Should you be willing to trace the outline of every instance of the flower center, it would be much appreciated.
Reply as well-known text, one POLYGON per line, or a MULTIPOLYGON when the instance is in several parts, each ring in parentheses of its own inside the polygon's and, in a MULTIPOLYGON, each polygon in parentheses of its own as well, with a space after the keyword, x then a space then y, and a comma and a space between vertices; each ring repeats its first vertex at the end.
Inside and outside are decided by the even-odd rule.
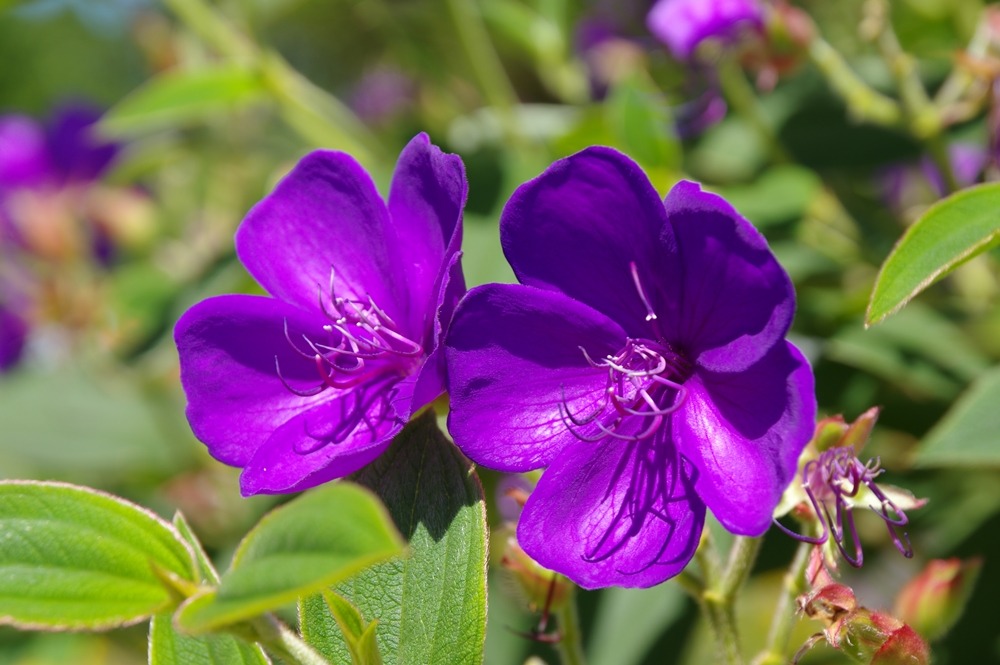
POLYGON ((402 335, 395 321, 379 307, 369 295, 366 301, 338 297, 335 292, 335 273, 331 271, 327 304, 321 287, 318 294, 320 309, 330 322, 322 327, 327 336, 324 343, 316 342, 305 335, 301 336, 311 353, 304 351, 291 339, 286 319, 284 325, 285 338, 293 350, 302 358, 314 362, 321 380, 321 384, 306 390, 295 389, 283 378, 276 355, 275 360, 278 377, 289 391, 303 397, 317 395, 328 388, 347 389, 390 373, 406 376, 419 366, 424 352, 422 345, 402 335))
POLYGON ((559 415, 571 433, 584 441, 597 441, 607 436, 633 441, 651 436, 662 424, 664 418, 679 409, 686 399, 687 391, 682 385, 691 375, 692 365, 688 359, 664 340, 657 321, 657 317, 642 287, 634 261, 630 270, 639 296, 647 310, 646 320, 660 341, 640 338, 629 338, 618 353, 594 360, 582 346, 580 350, 591 367, 607 372, 607 382, 600 401, 590 413, 584 416, 572 413, 563 389, 559 415), (619 431, 625 423, 635 418, 647 421, 638 434, 624 434, 619 431), (597 434, 587 435, 579 430, 592 424, 598 430, 597 434))

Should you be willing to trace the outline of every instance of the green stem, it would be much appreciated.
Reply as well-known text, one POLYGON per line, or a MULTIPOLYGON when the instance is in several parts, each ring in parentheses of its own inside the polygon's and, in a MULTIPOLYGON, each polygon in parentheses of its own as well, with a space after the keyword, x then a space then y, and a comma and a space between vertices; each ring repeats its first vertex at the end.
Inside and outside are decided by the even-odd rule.
POLYGON ((291 665, 332 665, 305 642, 292 630, 271 614, 265 614, 251 621, 252 626, 256 633, 257 641, 269 651, 291 665))
POLYGON ((582 643, 582 634, 580 626, 575 594, 568 599, 563 608, 555 612, 558 623, 558 628, 561 634, 561 638, 556 647, 563 665, 585 665, 586 661, 582 643))
POLYGON ((851 115, 858 120, 888 126, 897 126, 902 118, 902 110, 896 101, 876 91, 866 84, 850 67, 838 51, 817 35, 809 44, 809 54, 812 61, 824 76, 831 87, 845 102, 851 115))
POLYGON ((739 115, 743 118, 760 134, 767 144, 774 162, 789 162, 790 158, 780 142, 770 120, 766 115, 752 87, 736 59, 731 56, 723 56, 718 64, 717 70, 721 87, 726 100, 739 115))
POLYGON ((946 144, 942 138, 943 125, 940 112, 932 102, 920 78, 915 57, 904 51, 893 29, 889 12, 889 6, 887 0, 868 0, 869 11, 876 14, 882 26, 877 38, 877 44, 894 77, 908 122, 910 132, 917 138, 923 140, 931 156, 942 175, 948 192, 955 192, 959 187, 948 157, 946 144))
POLYGON ((795 603, 798 596, 806 591, 806 572, 813 545, 804 542, 799 544, 797 551, 788 571, 785 576, 781 595, 778 600, 772 620, 765 649, 753 660, 753 665, 784 665, 787 661, 787 651, 790 638, 795 621, 795 603))
POLYGON ((705 582, 704 590, 698 600, 715 636, 719 660, 727 665, 740 665, 744 662, 736 625, 735 610, 737 596, 752 569, 763 539, 739 536, 734 540, 725 569, 721 569, 718 556, 710 535, 704 538, 695 555, 702 569, 705 582))
POLYGON ((720 592, 728 605, 733 605, 735 598, 750 574, 762 544, 762 537, 755 537, 737 536, 731 549, 725 571, 720 583, 720 592))
POLYGON ((471 0, 447 0, 448 4, 457 32, 481 91, 488 104, 494 107, 503 114, 509 115, 517 101, 516 93, 494 48, 479 11, 471 0))

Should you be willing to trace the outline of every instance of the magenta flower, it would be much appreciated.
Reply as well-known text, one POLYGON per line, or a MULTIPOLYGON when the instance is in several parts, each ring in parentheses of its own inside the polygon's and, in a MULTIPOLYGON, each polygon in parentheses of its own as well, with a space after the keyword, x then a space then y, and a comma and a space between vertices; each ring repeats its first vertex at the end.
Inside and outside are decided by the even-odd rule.
POLYGON ((399 157, 386 206, 367 173, 351 156, 319 150, 303 158, 275 190, 251 210, 236 233, 236 252, 246 268, 273 297, 228 294, 203 301, 184 314, 175 328, 183 385, 189 401, 187 415, 195 433, 217 460, 242 468, 241 489, 244 495, 299 491, 351 473, 376 458, 415 411, 436 398, 444 389, 444 360, 438 344, 465 289, 460 262, 461 220, 467 189, 463 166, 458 156, 441 153, 423 133, 412 140, 399 157))
POLYGON ((794 287, 758 232, 721 198, 681 181, 662 202, 642 171, 630 159, 609 148, 591 148, 558 162, 516 191, 500 217, 502 246, 521 285, 486 285, 470 291, 456 313, 446 342, 452 411, 448 423, 457 444, 478 464, 515 473, 547 467, 524 509, 518 525, 518 542, 539 564, 564 574, 584 587, 656 585, 682 570, 697 548, 707 506, 730 532, 762 535, 812 433, 815 408, 812 372, 800 352, 784 340, 794 312, 794 287))
POLYGON ((647 16, 647 27, 653 35, 669 47, 672 54, 679 60, 689 60, 701 42, 709 38, 734 40, 743 28, 751 27, 760 31, 763 27, 763 8, 757 0, 658 0, 647 16))

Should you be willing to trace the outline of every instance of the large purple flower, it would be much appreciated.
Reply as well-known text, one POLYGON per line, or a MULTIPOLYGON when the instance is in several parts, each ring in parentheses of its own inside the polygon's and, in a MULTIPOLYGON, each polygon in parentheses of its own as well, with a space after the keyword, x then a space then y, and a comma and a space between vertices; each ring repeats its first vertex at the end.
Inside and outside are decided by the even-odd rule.
POLYGON ((760 30, 763 26, 763 7, 757 0, 659 0, 647 16, 647 26, 652 34, 668 46, 675 58, 688 61, 702 41, 709 38, 728 40, 736 38, 742 28, 751 27, 760 30))
POLYGON ((721 198, 681 181, 662 202, 642 171, 630 159, 608 148, 591 148, 559 162, 515 192, 500 218, 502 246, 521 285, 486 285, 470 291, 456 313, 447 340, 451 433, 466 454, 481 465, 512 472, 548 467, 526 505, 518 526, 518 542, 538 563, 568 576, 584 587, 655 585, 682 570, 698 544, 707 505, 726 528, 737 534, 760 535, 767 529, 784 488, 795 474, 798 455, 811 437, 815 412, 812 372, 801 353, 784 339, 794 313, 794 287, 758 232, 721 198))
POLYGON ((233 295, 214 297, 193 306, 179 321, 174 332, 181 361, 181 379, 189 401, 187 415, 195 433, 217 460, 242 468, 242 494, 296 492, 356 471, 379 455, 414 412, 438 396, 444 389, 444 359, 438 343, 465 288, 460 264, 461 220, 467 189, 463 164, 457 156, 441 153, 423 133, 412 140, 399 157, 386 206, 367 173, 352 157, 339 152, 316 151, 304 158, 273 192, 252 209, 236 233, 236 250, 245 267, 273 297, 233 295))

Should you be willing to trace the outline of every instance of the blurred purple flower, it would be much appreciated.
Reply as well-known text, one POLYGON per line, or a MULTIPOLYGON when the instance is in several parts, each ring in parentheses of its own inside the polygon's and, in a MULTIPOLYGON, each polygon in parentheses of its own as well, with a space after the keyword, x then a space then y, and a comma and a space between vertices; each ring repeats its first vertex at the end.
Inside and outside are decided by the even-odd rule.
POLYGON ((360 118, 373 125, 383 124, 412 104, 414 99, 415 87, 413 80, 394 67, 380 66, 364 74, 351 95, 350 105, 360 118))
POLYGON ((761 235, 724 200, 687 181, 677 184, 663 202, 636 163, 610 148, 591 148, 558 162, 516 191, 501 215, 501 244, 521 284, 484 286, 471 290, 457 310, 446 344, 452 410, 448 424, 457 444, 477 463, 512 473, 547 467, 519 518, 518 542, 541 565, 564 574, 584 587, 656 585, 682 570, 697 548, 707 506, 731 532, 756 536, 766 531, 783 491, 795 473, 799 454, 811 437, 816 409, 811 368, 798 350, 783 339, 794 314, 794 288, 761 235))
POLYGON ((308 154, 274 190, 251 210, 236 233, 236 252, 246 268, 273 297, 229 295, 210 298, 187 310, 174 329, 191 427, 216 459, 242 469, 242 494, 297 492, 354 472, 378 456, 414 413, 444 391, 444 357, 438 346, 465 287, 460 264, 461 223, 467 188, 462 160, 437 149, 423 133, 411 141, 398 160, 386 205, 369 176, 353 158, 340 152, 318 151, 308 154))
POLYGON ((90 182, 100 177, 117 155, 118 145, 100 140, 93 134, 93 127, 102 114, 95 108, 78 102, 61 107, 54 112, 46 127, 29 117, 15 114, 0 117, 0 194, 22 188, 59 187, 76 182, 90 182))
POLYGON ((29 328, 26 320, 17 312, 0 300, 0 373, 8 372, 16 366, 23 353, 29 328))
POLYGON ((757 0, 659 0, 647 16, 647 26, 651 33, 669 47, 675 58, 685 61, 690 59, 701 42, 709 38, 728 40, 735 39, 743 28, 752 27, 759 30, 763 29, 763 8, 757 0))
MULTIPOLYGON (((914 206, 925 206, 947 195, 948 191, 944 178, 932 159, 926 155, 916 164, 893 164, 879 169, 875 176, 884 204, 898 214, 914 206)), ((962 188, 968 187, 978 182, 989 158, 987 149, 976 143, 956 142, 948 146, 949 161, 957 183, 962 188)))
MULTIPOLYGON (((678 134, 683 139, 696 137, 725 118, 728 108, 727 104, 715 82, 710 81, 708 86, 702 92, 692 99, 674 108, 675 122, 678 134)), ((714 77, 714 74, 706 74, 710 77, 714 77)))

